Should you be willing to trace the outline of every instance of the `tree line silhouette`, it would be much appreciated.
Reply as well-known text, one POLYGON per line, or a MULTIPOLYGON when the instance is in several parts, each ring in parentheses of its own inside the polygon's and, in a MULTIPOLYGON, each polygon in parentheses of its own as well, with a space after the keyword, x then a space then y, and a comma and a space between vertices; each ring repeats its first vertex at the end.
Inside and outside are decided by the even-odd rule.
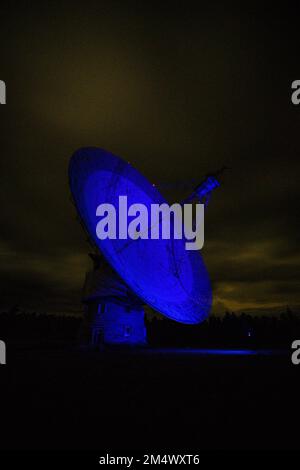
POLYGON ((32 340, 41 342, 50 341, 76 341, 78 337, 78 332, 82 319, 78 316, 67 316, 62 314, 58 315, 48 314, 42 314, 35 312, 30 312, 20 311, 18 307, 14 306, 8 311, 0 313, 0 336, 2 340, 28 341, 32 340))
POLYGON ((300 338, 300 315, 291 311, 288 307, 286 311, 277 316, 253 316, 245 313, 237 314, 228 312, 222 317, 212 315, 203 323, 196 325, 183 325, 170 320, 161 320, 153 319, 147 326, 149 340, 151 344, 156 345, 181 346, 209 348, 290 348, 292 342, 296 339, 300 338))
MULTIPOLYGON (((213 348, 288 348, 295 339, 300 339, 300 315, 288 308, 284 312, 275 316, 254 316, 243 313, 239 315, 227 312, 221 317, 212 315, 203 323, 196 325, 185 325, 166 319, 146 316, 146 325, 149 344, 155 346, 213 348)), ((79 342, 81 325, 82 327, 83 317, 77 315, 49 314, 41 314, 34 312, 23 312, 16 306, 7 311, 0 313, 0 339, 20 341, 28 341, 32 340, 41 342, 58 341, 75 344, 79 342)))

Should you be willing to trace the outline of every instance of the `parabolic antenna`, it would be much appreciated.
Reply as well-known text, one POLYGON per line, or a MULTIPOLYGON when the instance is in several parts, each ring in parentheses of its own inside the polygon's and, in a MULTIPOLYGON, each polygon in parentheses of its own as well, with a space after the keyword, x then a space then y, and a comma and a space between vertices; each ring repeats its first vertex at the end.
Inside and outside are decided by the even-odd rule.
POLYGON ((142 301, 169 318, 182 323, 193 324, 203 321, 208 315, 211 307, 212 299, 211 287, 207 271, 199 251, 187 250, 185 245, 186 239, 140 239, 108 239, 101 240, 97 237, 96 228, 99 218, 96 214, 97 207, 101 204, 107 203, 112 204, 118 211, 119 203, 119 196, 127 196, 128 206, 136 203, 145 205, 151 214, 150 206, 154 203, 159 204, 167 202, 155 186, 154 186, 130 164, 118 157, 108 152, 98 148, 83 148, 75 152, 70 162, 69 171, 70 188, 80 217, 91 239, 109 264, 129 287, 142 301))

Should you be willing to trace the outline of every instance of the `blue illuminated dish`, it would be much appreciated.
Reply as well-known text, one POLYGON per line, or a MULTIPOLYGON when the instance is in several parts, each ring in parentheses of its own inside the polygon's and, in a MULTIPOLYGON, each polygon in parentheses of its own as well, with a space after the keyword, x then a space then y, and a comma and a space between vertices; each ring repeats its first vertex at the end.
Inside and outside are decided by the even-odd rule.
POLYGON ((151 239, 110 239, 100 240, 96 234, 96 228, 99 218, 96 214, 96 210, 99 205, 105 203, 113 204, 117 208, 119 204, 119 196, 127 196, 129 205, 137 203, 143 203, 149 210, 152 203, 161 204, 167 202, 156 188, 131 165, 120 158, 108 152, 98 148, 82 148, 73 154, 69 167, 69 176, 71 192, 80 217, 90 237, 102 255, 135 294, 143 301, 167 317, 176 321, 188 324, 194 324, 203 321, 208 315, 211 307, 212 297, 210 282, 206 268, 199 252, 186 250, 184 239, 157 240, 151 239))

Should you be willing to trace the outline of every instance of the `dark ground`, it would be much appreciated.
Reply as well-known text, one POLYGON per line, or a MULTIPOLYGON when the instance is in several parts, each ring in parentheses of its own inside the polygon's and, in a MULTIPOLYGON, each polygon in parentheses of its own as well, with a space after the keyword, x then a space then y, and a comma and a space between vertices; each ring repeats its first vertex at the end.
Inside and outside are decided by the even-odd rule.
POLYGON ((290 354, 260 355, 207 355, 158 349, 154 352, 122 351, 95 352, 57 347, 38 349, 8 345, 7 365, 0 368, 1 402, 1 449, 53 449, 142 450, 173 450, 232 449, 245 448, 274 449, 295 448, 299 446, 299 425, 300 419, 299 402, 300 368, 291 364, 290 354))

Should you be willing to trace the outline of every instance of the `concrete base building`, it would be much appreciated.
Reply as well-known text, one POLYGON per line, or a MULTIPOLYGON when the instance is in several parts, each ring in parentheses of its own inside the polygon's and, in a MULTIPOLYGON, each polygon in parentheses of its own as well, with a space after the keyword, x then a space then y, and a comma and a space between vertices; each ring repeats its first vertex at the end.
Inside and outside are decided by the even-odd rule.
POLYGON ((92 270, 87 273, 84 286, 82 300, 85 306, 85 321, 83 338, 83 342, 87 345, 96 347, 106 345, 147 345, 146 329, 144 319, 144 305, 132 292, 101 256, 95 254, 91 255, 94 265, 92 270))

